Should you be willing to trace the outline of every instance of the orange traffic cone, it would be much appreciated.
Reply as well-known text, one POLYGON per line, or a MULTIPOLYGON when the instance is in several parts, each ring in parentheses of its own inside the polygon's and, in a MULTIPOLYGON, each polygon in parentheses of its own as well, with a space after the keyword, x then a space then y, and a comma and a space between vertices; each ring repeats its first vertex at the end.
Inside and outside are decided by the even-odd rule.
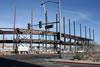
POLYGON ((21 52, 19 50, 18 54, 21 55, 21 52))
POLYGON ((30 51, 30 54, 32 54, 32 51, 30 51))
POLYGON ((51 54, 51 51, 49 49, 49 54, 51 54))
POLYGON ((76 53, 74 51, 74 50, 72 50, 72 54, 76 53))
POLYGON ((55 54, 57 54, 57 51, 55 49, 55 54))
POLYGON ((5 56, 6 56, 6 52, 5 49, 3 53, 4 55, 5 56))
POLYGON ((34 51, 32 49, 32 54, 34 54, 34 51))
POLYGON ((40 50, 39 49, 38 54, 40 54, 40 50))

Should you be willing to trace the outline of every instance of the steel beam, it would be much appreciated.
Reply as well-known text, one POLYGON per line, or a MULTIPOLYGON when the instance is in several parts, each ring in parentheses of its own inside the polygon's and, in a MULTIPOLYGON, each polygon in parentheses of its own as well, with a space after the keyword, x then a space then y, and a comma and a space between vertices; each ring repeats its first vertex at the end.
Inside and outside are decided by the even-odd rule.
MULTIPOLYGON (((91 39, 90 39, 78 36, 68 35, 70 34, 65 34, 65 37, 68 38, 74 39, 77 40, 93 40, 91 39)), ((46 32, 46 31, 36 30, 32 30, 32 35, 44 35, 46 32)), ((26 29, 19 29, 19 33, 17 34, 22 34, 20 35, 25 34, 30 34, 30 31, 26 29)), ((1 36, 3 34, 7 34, 12 35, 13 33, 13 31, 0 31, 1 36)), ((55 32, 49 31, 47 31, 47 32, 48 37, 49 36, 53 36, 58 33, 55 32)), ((62 32, 61 36, 64 37, 64 34, 62 32)), ((16 32, 14 32, 15 33, 16 35, 16 32)))
MULTIPOLYGON (((15 40, 14 44, 15 43, 20 43, 18 42, 23 43, 30 43, 30 39, 18 39, 20 40, 15 40)), ((33 39, 35 40, 31 40, 33 41, 31 42, 35 44, 36 42, 36 44, 41 43, 41 44, 47 41, 45 40, 39 40, 33 39)), ((47 40, 48 45, 49 44, 52 44, 57 43, 55 44, 60 44, 60 41, 56 41, 56 42, 53 40, 47 40)), ((5 43, 3 42, 9 43, 13 43, 13 40, 0 40, 0 43, 5 43)), ((65 42, 62 42, 62 45, 74 45, 74 43, 72 41, 71 43, 67 42, 63 43, 65 42)), ((78 43, 77 45, 82 45, 78 43)))

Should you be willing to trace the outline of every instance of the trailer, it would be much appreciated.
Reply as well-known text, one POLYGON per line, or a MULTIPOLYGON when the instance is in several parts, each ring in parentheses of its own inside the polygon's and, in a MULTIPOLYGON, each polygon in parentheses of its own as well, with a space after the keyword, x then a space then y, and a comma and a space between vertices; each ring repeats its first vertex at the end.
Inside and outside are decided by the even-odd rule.
POLYGON ((21 53, 22 54, 28 54, 30 49, 29 48, 28 46, 18 46, 18 47, 17 51, 21 53))

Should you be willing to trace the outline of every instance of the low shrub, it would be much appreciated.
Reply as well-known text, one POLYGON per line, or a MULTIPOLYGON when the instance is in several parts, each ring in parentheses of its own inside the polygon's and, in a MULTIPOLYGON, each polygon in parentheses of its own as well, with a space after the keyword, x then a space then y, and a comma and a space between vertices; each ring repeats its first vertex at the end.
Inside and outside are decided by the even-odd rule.
POLYGON ((73 59, 76 59, 81 60, 81 56, 79 54, 75 54, 77 55, 73 56, 73 59))

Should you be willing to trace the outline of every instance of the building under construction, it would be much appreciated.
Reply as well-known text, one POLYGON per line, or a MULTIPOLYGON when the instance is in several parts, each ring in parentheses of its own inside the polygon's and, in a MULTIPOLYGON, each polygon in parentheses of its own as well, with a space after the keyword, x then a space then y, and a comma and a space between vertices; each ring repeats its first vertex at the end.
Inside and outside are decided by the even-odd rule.
POLYGON ((64 25, 63 26, 61 30, 63 30, 63 34, 61 31, 61 40, 59 40, 59 30, 58 32, 59 25, 58 27, 59 23, 58 16, 57 14, 55 15, 56 17, 54 22, 52 22, 48 23, 47 20, 47 14, 45 15, 45 19, 46 19, 45 23, 42 23, 40 20, 39 24, 32 24, 34 23, 33 20, 33 8, 32 10, 31 23, 28 24, 28 29, 16 28, 16 21, 15 23, 16 17, 16 10, 15 8, 14 21, 14 27, 12 28, 0 28, 0 34, 2 38, 1 38, 0 42, 2 46, 3 49, 5 49, 5 44, 7 47, 7 44, 13 44, 13 50, 16 52, 18 48, 19 45, 22 44, 29 44, 30 49, 31 51, 34 46, 34 44, 38 44, 38 48, 42 47, 43 48, 46 50, 50 49, 49 48, 59 51, 61 47, 61 50, 63 46, 63 49, 67 49, 68 46, 69 48, 68 47, 69 51, 73 51, 73 47, 75 52, 76 51, 80 48, 81 49, 83 49, 83 47, 94 45, 94 30, 91 30, 89 27, 89 32, 87 32, 87 28, 85 25, 84 29, 85 33, 84 32, 85 36, 86 37, 82 37, 82 33, 83 34, 81 29, 82 29, 81 23, 80 26, 80 36, 77 36, 76 33, 75 20, 73 23, 73 27, 74 35, 71 34, 71 23, 69 18, 69 22, 68 20, 69 24, 69 34, 66 34, 65 29, 66 31, 65 17, 63 17, 63 22, 60 22, 64 25), (44 25, 45 26, 45 30, 36 30, 32 29, 32 26, 39 26, 41 29, 41 25, 44 25), (52 28, 54 27, 54 23, 56 27, 55 31, 50 31, 47 29, 52 28), (10 35, 14 38, 10 39, 10 37, 9 38, 9 40, 4 37, 6 36, 11 36, 10 35), (37 39, 34 38, 33 35, 38 37, 37 38, 37 39), (47 37, 52 37, 52 39, 51 40, 47 37), (87 35, 87 34, 89 34, 89 39, 87 35), (49 46, 52 45, 54 46, 49 46))

